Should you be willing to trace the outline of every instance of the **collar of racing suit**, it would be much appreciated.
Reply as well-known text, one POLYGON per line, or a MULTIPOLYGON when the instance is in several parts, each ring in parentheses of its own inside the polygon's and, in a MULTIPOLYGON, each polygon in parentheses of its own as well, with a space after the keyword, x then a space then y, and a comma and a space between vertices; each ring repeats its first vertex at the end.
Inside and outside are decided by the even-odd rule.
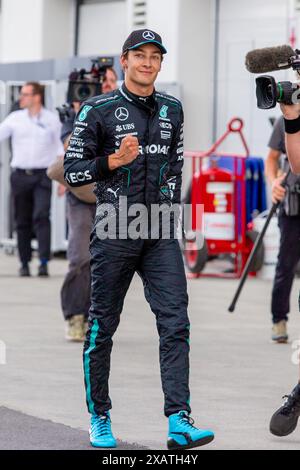
POLYGON ((144 97, 135 94, 129 91, 126 86, 124 82, 121 87, 120 90, 121 94, 128 100, 132 102, 132 101, 138 106, 144 109, 145 109, 152 114, 152 113, 156 112, 158 107, 157 102, 155 96, 155 89, 151 95, 144 97))

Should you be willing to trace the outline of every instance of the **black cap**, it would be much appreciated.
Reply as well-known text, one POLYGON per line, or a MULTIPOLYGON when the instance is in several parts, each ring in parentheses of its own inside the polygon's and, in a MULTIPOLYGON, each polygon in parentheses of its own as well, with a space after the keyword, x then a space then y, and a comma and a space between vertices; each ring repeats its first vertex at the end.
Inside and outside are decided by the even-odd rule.
POLYGON ((127 50, 135 49, 142 45, 151 43, 156 45, 164 55, 167 51, 163 45, 162 42, 161 36, 153 31, 148 29, 139 29, 141 30, 136 30, 132 32, 126 40, 123 46, 122 51, 123 55, 127 50))

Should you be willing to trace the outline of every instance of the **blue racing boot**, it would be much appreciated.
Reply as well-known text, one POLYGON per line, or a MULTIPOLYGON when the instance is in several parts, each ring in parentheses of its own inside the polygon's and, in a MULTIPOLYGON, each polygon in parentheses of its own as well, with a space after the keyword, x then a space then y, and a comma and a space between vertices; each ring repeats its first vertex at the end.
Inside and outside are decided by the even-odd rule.
POLYGON ((95 447, 108 448, 112 448, 116 447, 116 441, 112 433, 111 428, 111 423, 110 416, 109 412, 104 413, 106 414, 100 416, 92 415, 91 420, 91 427, 89 431, 90 435, 90 439, 91 445, 95 447))
POLYGON ((169 450, 178 449, 187 449, 204 445, 209 443, 214 439, 214 435, 212 431, 208 430, 204 430, 197 428, 193 426, 194 421, 189 415, 187 411, 180 411, 179 413, 173 414, 169 416, 169 432, 168 437, 167 446, 169 450))

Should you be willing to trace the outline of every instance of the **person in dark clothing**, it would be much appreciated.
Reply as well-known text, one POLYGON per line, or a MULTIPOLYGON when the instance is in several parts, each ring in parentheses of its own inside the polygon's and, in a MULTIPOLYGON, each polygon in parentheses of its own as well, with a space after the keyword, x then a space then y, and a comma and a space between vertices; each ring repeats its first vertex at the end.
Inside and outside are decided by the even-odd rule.
MULTIPOLYGON (((68 243, 67 256, 69 263, 69 268, 64 280, 61 290, 61 307, 66 323, 65 338, 69 341, 76 342, 80 342, 84 341, 87 329, 88 313, 90 306, 90 264, 89 241, 96 210, 95 203, 91 203, 83 201, 70 191, 66 191, 66 216, 68 224, 68 243)), ((68 146, 76 114, 75 110, 79 111, 80 103, 73 103, 74 111, 63 124, 62 131, 62 139, 66 150, 68 146)))
MULTIPOLYGON (((138 30, 131 33, 124 44, 121 59, 121 64, 125 73, 125 82, 120 89, 106 96, 97 97, 87 101, 77 116, 69 147, 64 159, 65 177, 69 184, 75 187, 96 181, 97 211, 91 239, 91 264, 92 286, 89 329, 84 347, 84 366, 87 404, 91 417, 90 442, 95 447, 116 447, 116 441, 112 434, 109 410, 111 406, 108 387, 112 338, 118 326, 125 296, 136 271, 142 279, 146 298, 156 317, 157 327, 160 338, 160 361, 162 384, 165 400, 164 411, 169 420, 168 448, 187 448, 206 444, 214 438, 213 432, 196 428, 190 415, 189 370, 189 321, 187 313, 188 299, 185 273, 178 241, 174 236, 167 238, 146 236, 137 240, 130 236, 130 216, 124 231, 120 219, 112 236, 106 239, 100 225, 106 217, 109 222, 116 220, 114 215, 124 216, 123 200, 125 196, 130 211, 136 204, 149 211, 157 204, 173 206, 180 203, 183 156, 183 116, 182 105, 177 99, 155 91, 154 83, 161 68, 162 58, 166 51, 158 34, 149 30, 138 30)), ((149 229, 142 233, 151 234, 149 229)))
POLYGON ((266 174, 272 187, 272 203, 281 201, 278 217, 278 223, 280 230, 280 244, 276 269, 272 293, 271 308, 273 324, 272 337, 272 341, 280 343, 288 341, 287 325, 288 315, 290 308, 290 295, 297 265, 300 258, 300 207, 298 202, 298 210, 291 200, 292 197, 299 202, 299 194, 292 191, 296 184, 300 185, 300 179, 291 174, 288 179, 287 189, 283 188, 281 184, 289 168, 288 160, 286 156, 285 139, 284 120, 282 115, 276 122, 269 143, 270 150, 266 162, 266 174), (284 155, 284 174, 278 176, 281 155, 284 155))
MULTIPOLYGON (((269 426, 270 432, 275 435, 281 437, 289 435, 296 429, 300 414, 300 370, 299 366, 300 362, 299 349, 294 352, 296 352, 298 367, 298 382, 289 395, 284 395, 284 402, 274 413, 271 418, 269 426)), ((288 105, 280 104, 283 116, 282 121, 285 142, 289 163, 296 179, 300 172, 300 103, 298 102, 292 105, 288 105)), ((299 237, 289 245, 289 253, 295 253, 299 246, 299 237)), ((300 294, 299 296, 299 310, 300 308, 300 294)), ((290 227, 291 231, 294 228, 290 227)))
MULTIPOLYGON (((87 328, 88 318, 88 314, 90 306, 90 265, 89 242, 95 214, 96 207, 95 203, 86 202, 81 200, 71 191, 67 191, 66 197, 67 201, 66 209, 67 213, 68 229, 68 250, 69 270, 65 278, 61 291, 61 303, 62 309, 66 322, 66 339, 69 341, 84 341, 87 328)), ((103 93, 109 93, 117 88, 117 76, 115 70, 108 68, 102 86, 103 93)), ((62 128, 62 141, 67 144, 71 135, 76 114, 75 111, 64 124, 62 128)))
MULTIPOLYGON (((66 188, 60 184, 59 189, 59 194, 63 194, 66 189, 66 214, 68 225, 68 245, 67 256, 69 263, 69 268, 64 280, 61 290, 61 306, 64 317, 66 321, 65 338, 69 341, 74 342, 80 342, 84 341, 88 322, 88 314, 90 306, 90 261, 89 244, 90 236, 96 211, 95 198, 91 191, 87 192, 85 200, 84 200, 74 193, 74 188, 66 188)), ((61 137, 66 151, 68 146, 76 115, 81 106, 81 102, 73 102, 70 114, 63 124, 61 137)), ((103 93, 109 93, 117 88, 117 75, 114 69, 108 68, 106 71, 102 86, 103 93)), ((63 166, 61 161, 61 172, 63 178, 63 166)), ((51 168, 49 172, 51 175, 51 168)))

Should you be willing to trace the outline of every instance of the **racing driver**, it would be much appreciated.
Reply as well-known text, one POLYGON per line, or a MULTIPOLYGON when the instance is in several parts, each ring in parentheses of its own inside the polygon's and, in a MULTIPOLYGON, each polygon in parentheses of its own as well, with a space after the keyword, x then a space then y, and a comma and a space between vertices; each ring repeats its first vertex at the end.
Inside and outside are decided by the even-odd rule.
POLYGON ((132 32, 124 43, 120 61, 125 74, 125 82, 119 90, 90 99, 83 104, 77 116, 64 161, 65 179, 73 187, 96 182, 97 211, 90 243, 92 288, 88 330, 83 353, 87 406, 91 415, 90 442, 95 447, 109 448, 116 447, 116 441, 111 430, 109 386, 110 360, 113 336, 118 326, 125 296, 136 271, 143 281, 145 297, 155 315, 160 341, 160 362, 162 386, 165 400, 164 413, 169 420, 168 449, 176 449, 197 447, 211 442, 215 436, 212 432, 195 427, 191 415, 189 385, 189 321, 187 311, 188 301, 186 280, 182 258, 177 238, 173 236, 163 237, 160 230, 158 237, 133 238, 122 232, 118 224, 115 237, 99 237, 98 227, 104 214, 122 211, 121 199, 126 198, 128 209, 134 204, 142 205, 149 210, 154 206, 166 203, 170 206, 180 203, 183 156, 183 113, 181 104, 177 99, 155 91, 154 83, 161 68, 163 56, 167 51, 163 45, 160 35, 150 30, 141 29, 132 32))

